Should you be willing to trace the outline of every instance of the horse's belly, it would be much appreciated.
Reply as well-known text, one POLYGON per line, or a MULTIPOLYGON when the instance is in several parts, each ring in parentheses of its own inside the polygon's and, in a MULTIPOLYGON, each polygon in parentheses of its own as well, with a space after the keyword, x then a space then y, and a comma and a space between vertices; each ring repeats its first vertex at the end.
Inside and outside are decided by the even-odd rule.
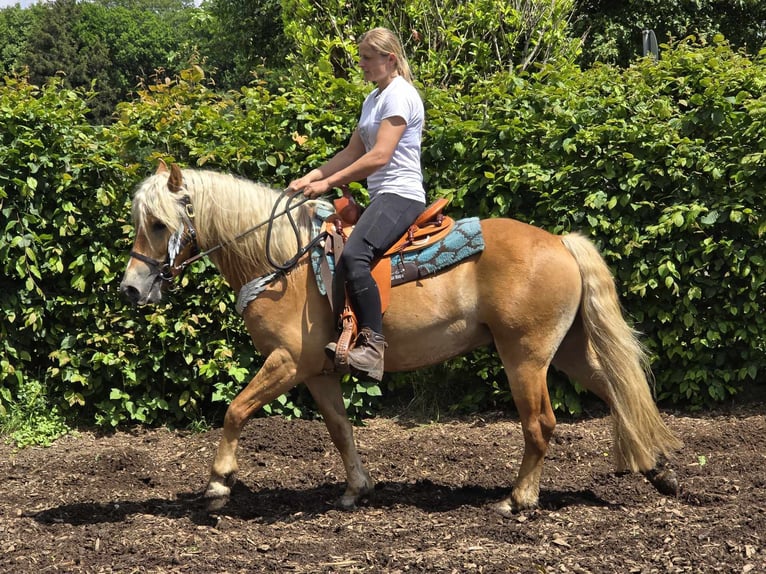
POLYGON ((389 344, 385 354, 385 365, 386 371, 406 371, 440 363, 468 352, 478 347, 490 344, 492 340, 488 329, 484 326, 476 324, 470 326, 457 323, 448 328, 430 329, 424 329, 406 336, 389 336, 387 340, 389 344))
POLYGON ((391 304, 384 317, 384 329, 388 345, 385 356, 386 371, 405 371, 439 363, 493 342, 488 327, 478 319, 478 295, 469 279, 471 266, 458 266, 448 273, 396 288, 392 294, 391 304))

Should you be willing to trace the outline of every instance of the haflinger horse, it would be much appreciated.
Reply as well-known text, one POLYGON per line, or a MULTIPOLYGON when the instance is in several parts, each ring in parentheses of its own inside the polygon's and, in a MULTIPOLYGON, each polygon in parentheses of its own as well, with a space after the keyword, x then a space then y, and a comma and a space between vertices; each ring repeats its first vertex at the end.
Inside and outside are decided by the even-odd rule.
MULTIPOLYGON (((681 444, 663 422, 652 396, 645 353, 635 331, 625 322, 611 273, 593 243, 577 232, 559 236, 512 219, 496 218, 480 221, 485 244, 484 251, 434 275, 393 287, 384 323, 386 371, 407 371, 434 364, 493 343, 505 370, 523 431, 524 453, 510 495, 492 506, 503 515, 537 506, 542 465, 556 422, 547 387, 547 371, 552 364, 609 405, 613 421, 613 457, 617 470, 642 472, 662 494, 678 494, 678 482, 668 460, 681 444)), ((120 289, 134 305, 158 303, 164 288, 191 260, 207 255, 237 293, 247 282, 274 272, 273 261, 295 261, 289 271, 272 275, 264 291, 246 306, 241 314, 256 350, 265 358, 261 368, 227 408, 221 437, 205 493, 211 509, 227 503, 238 467, 236 449, 244 424, 262 407, 302 382, 309 388, 346 469, 347 485, 339 504, 350 509, 375 486, 356 448, 352 428, 345 411, 339 375, 325 355, 324 346, 338 335, 328 299, 320 292, 307 256, 295 257, 312 236, 312 217, 322 200, 307 201, 290 212, 275 207, 290 195, 236 176, 209 171, 166 166, 162 161, 157 171, 138 186, 131 206, 136 238, 120 289)))

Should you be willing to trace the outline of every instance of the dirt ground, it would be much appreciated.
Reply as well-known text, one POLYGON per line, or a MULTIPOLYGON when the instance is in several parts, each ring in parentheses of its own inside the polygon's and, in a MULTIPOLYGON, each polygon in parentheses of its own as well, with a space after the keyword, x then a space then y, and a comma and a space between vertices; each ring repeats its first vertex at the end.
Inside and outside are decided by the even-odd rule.
POLYGON ((199 434, 144 429, 101 437, 86 431, 58 440, 52 447, 17 450, 0 440, 0 573, 173 573, 308 572, 585 573, 766 572, 766 403, 759 402, 701 414, 662 412, 671 427, 686 441, 675 462, 683 492, 676 498, 660 496, 640 474, 616 475, 610 466, 610 418, 601 415, 559 424, 542 477, 541 508, 503 519, 488 507, 508 491, 520 462, 522 441, 518 419, 508 414, 494 414, 422 425, 393 418, 375 418, 356 431, 360 449, 378 485, 374 497, 354 511, 342 511, 333 506, 343 490, 343 469, 321 421, 252 420, 240 445, 240 480, 227 507, 209 515, 198 497, 204 486, 221 429, 199 434))

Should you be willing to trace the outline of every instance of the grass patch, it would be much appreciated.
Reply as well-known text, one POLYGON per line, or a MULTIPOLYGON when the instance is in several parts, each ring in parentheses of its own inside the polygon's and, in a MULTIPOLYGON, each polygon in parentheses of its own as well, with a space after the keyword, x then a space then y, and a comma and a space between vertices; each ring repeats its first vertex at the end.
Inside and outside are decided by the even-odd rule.
POLYGON ((58 438, 71 432, 71 428, 55 406, 51 406, 48 402, 41 384, 37 382, 26 383, 16 399, 4 404, 0 403, 0 434, 20 448, 33 445, 42 446, 49 446, 58 438))

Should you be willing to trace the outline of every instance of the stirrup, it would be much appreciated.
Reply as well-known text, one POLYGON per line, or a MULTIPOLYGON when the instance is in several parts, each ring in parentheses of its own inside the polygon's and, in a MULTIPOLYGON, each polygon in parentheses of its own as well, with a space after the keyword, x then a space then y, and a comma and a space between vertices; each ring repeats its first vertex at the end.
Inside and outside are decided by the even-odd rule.
POLYGON ((328 344, 325 348, 325 352, 334 354, 332 358, 337 369, 341 372, 348 372, 349 368, 348 361, 348 354, 353 345, 357 335, 357 331, 356 318, 350 306, 346 305, 341 316, 340 322, 341 330, 333 350, 332 343, 328 344))

